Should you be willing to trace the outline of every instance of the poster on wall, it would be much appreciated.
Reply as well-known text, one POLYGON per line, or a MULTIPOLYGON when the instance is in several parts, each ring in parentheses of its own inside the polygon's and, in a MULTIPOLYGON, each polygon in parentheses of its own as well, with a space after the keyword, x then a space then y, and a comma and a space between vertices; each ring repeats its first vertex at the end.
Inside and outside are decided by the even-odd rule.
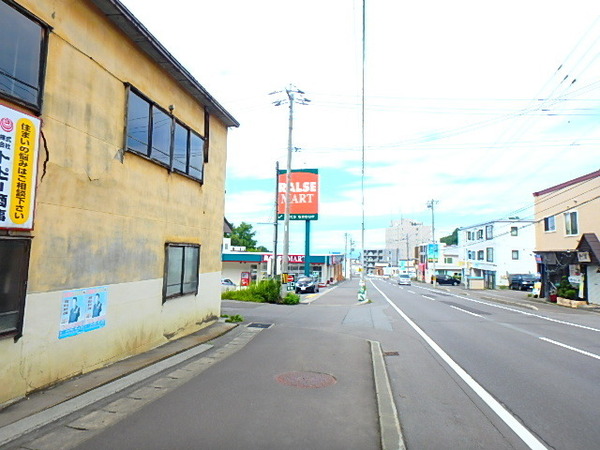
POLYGON ((108 291, 108 287, 94 287, 90 288, 67 291, 63 292, 61 306, 61 315, 59 331, 59 339, 73 336, 104 327, 106 324, 106 314, 108 291))
POLYGON ((0 104, 0 229, 16 229, 31 230, 33 226, 33 214, 35 202, 35 191, 40 123, 40 119, 25 114, 0 104))

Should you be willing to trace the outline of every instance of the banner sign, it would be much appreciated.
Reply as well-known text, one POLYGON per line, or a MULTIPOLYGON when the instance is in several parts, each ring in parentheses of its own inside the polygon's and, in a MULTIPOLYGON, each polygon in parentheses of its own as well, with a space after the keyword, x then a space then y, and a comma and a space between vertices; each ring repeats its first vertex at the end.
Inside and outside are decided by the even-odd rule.
POLYGON ((101 328, 106 325, 106 312, 108 291, 108 287, 94 287, 90 288, 68 291, 64 292, 62 298, 61 313, 61 317, 59 329, 59 339, 77 335, 86 332, 101 328))
POLYGON ((427 257, 429 262, 438 262, 438 244, 428 244, 427 249, 427 257))
POLYGON ((40 124, 40 119, 25 114, 0 104, 0 229, 16 229, 31 230, 33 226, 33 213, 35 202, 35 189, 37 165, 37 159, 40 124))
MULTIPOLYGON (((290 220, 318 220, 319 184, 318 169, 300 169, 298 170, 292 170, 290 174, 290 220)), ((287 181, 287 170, 280 171, 278 177, 278 219, 283 221, 285 214, 285 209, 287 181)))

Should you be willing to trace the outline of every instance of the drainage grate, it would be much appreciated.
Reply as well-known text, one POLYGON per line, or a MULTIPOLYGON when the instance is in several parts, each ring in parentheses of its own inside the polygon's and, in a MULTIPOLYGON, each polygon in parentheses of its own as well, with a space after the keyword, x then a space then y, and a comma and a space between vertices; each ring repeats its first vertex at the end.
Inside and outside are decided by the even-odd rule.
POLYGON ((281 374, 275 377, 276 381, 284 385, 301 388, 320 388, 329 386, 334 384, 337 382, 336 378, 329 374, 317 372, 301 372, 295 371, 281 374))
POLYGON ((383 352, 383 356, 399 356, 399 352, 395 351, 390 351, 386 352, 383 352))
POLYGON ((260 328, 267 329, 273 326, 273 324, 263 323, 251 323, 247 325, 247 327, 260 328))

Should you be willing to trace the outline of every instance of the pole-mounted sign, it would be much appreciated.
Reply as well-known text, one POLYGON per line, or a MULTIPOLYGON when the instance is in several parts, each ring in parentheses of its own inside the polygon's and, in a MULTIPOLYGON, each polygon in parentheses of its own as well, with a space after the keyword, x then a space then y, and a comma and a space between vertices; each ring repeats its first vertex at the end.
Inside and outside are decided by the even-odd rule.
MULTIPOLYGON (((318 220, 319 189, 319 184, 318 169, 297 169, 290 172, 290 220, 318 220)), ((283 221, 285 213, 286 189, 286 170, 280 170, 278 176, 279 187, 278 194, 278 219, 283 221)))

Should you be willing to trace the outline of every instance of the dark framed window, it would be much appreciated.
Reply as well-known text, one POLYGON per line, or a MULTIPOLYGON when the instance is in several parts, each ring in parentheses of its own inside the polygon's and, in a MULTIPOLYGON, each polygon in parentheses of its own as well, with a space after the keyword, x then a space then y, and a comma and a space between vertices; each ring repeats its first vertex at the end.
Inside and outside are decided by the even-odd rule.
POLYGON ((165 269, 163 295, 163 301, 176 297, 188 294, 197 294, 199 283, 200 246, 195 244, 190 244, 168 243, 165 247, 165 269))
POLYGON ((147 99, 130 87, 128 92, 127 115, 127 150, 144 156, 174 171, 184 174, 199 181, 203 181, 205 157, 205 139, 188 127, 147 99))
POLYGON ((0 337, 10 335, 16 335, 17 337, 21 335, 25 302, 30 250, 30 239, 0 239, 0 337))
POLYGON ((479 260, 483 261, 484 259, 484 252, 483 250, 479 250, 478 252, 477 250, 477 260, 479 260))
POLYGON ((512 250, 512 259, 515 260, 519 260, 519 251, 517 250, 512 250))
POLYGON ((494 260, 494 249, 489 247, 487 248, 486 249, 486 261, 489 262, 493 262, 494 260))
POLYGON ((510 228, 512 229, 511 230, 510 232, 511 236, 518 236, 518 227, 514 226, 510 228))
POLYGON ((555 216, 551 216, 544 218, 544 231, 547 232, 552 232, 556 231, 556 227, 555 216))
POLYGON ((47 27, 18 9, 0 0, 0 94, 26 106, 33 107, 38 113, 41 108, 42 91, 47 44, 47 27))
POLYGON ((490 240, 493 239, 493 225, 487 225, 485 228, 485 234, 486 240, 490 240))
POLYGON ((483 240, 483 229, 479 229, 477 232, 477 239, 481 240, 482 238, 483 240))

